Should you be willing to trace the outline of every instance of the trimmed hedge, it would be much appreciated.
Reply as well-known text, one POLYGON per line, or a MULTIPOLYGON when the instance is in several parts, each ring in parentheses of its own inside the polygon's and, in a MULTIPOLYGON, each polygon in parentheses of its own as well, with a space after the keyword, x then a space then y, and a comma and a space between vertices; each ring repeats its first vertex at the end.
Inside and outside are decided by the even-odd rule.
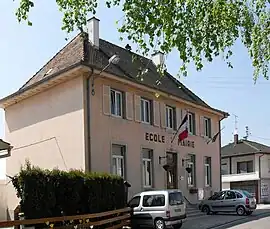
POLYGON ((85 173, 79 170, 72 170, 68 172, 56 169, 52 170, 48 170, 33 166, 27 161, 25 166, 21 168, 20 173, 12 178, 12 182, 17 192, 17 196, 21 199, 20 201, 21 209, 24 214, 25 219, 33 219, 47 217, 55 217, 65 215, 75 215, 80 214, 95 213, 123 208, 126 204, 125 193, 125 188, 124 181, 121 177, 104 173, 85 173))

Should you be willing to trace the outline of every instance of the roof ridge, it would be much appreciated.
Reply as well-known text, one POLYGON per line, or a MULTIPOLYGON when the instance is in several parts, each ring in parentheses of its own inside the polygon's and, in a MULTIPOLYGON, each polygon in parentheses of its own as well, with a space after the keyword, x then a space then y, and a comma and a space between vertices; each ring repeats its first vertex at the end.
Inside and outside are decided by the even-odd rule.
POLYGON ((124 50, 136 55, 140 57, 142 57, 152 62, 152 59, 149 58, 137 53, 133 51, 130 51, 123 47, 117 44, 115 44, 107 40, 100 38, 99 39, 105 42, 110 43, 110 44, 118 47, 124 50))
POLYGON ((83 33, 79 33, 73 38, 65 45, 54 55, 47 61, 46 62, 42 67, 40 67, 38 71, 23 84, 18 90, 18 91, 24 88, 37 74, 41 72, 44 67, 52 60, 62 51, 79 36, 83 33))
POLYGON ((258 148, 252 145, 246 141, 244 140, 242 140, 243 143, 258 151, 260 151, 258 148))

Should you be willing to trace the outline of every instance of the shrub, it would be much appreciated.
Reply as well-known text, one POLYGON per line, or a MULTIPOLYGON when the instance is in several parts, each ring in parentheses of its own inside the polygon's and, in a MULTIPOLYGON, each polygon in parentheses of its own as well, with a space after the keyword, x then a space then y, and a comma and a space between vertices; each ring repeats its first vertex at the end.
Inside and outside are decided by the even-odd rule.
POLYGON ((72 170, 68 172, 56 169, 52 170, 48 170, 33 166, 27 161, 25 166, 22 167, 18 175, 12 178, 12 182, 17 192, 17 196, 21 199, 20 201, 21 209, 26 219, 31 219, 47 217, 54 217, 64 215, 70 215, 94 213, 112 210, 122 208, 125 206, 125 187, 123 179, 121 177, 104 173, 85 173, 79 170, 72 170))

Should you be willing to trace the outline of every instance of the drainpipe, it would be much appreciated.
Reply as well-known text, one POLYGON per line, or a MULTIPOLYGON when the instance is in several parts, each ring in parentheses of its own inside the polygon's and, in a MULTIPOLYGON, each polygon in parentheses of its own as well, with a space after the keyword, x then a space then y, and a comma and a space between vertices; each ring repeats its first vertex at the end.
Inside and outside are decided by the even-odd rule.
POLYGON ((219 127, 218 131, 220 132, 219 137, 219 153, 220 159, 219 157, 220 161, 220 191, 222 191, 222 170, 221 166, 222 168, 221 163, 222 165, 221 159, 222 161, 221 152, 221 131, 220 133, 221 129, 221 121, 227 117, 224 115, 223 116, 219 121, 219 127))
POLYGON ((87 144, 85 156, 85 164, 86 172, 90 172, 91 170, 91 131, 91 95, 90 91, 91 85, 91 78, 93 74, 94 71, 93 68, 90 68, 90 70, 89 74, 86 79, 86 123, 87 121, 86 129, 87 127, 86 133, 87 137, 86 138, 86 144, 87 144))
POLYGON ((259 199, 260 201, 259 202, 261 203, 261 157, 265 155, 264 154, 260 154, 262 155, 259 155, 259 185, 260 183, 259 188, 259 199))

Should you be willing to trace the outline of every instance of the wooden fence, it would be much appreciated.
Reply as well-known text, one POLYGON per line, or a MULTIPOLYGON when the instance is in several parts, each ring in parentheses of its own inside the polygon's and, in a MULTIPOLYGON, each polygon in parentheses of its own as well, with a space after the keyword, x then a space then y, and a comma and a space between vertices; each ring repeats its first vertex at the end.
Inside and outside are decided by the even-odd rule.
POLYGON ((69 229, 96 228, 116 229, 131 225, 130 224, 131 208, 125 208, 121 209, 110 211, 93 214, 78 215, 72 216, 65 216, 48 218, 32 219, 21 220, 7 221, 0 221, 0 228, 17 227, 21 225, 27 226, 31 226, 35 225, 39 228, 58 228, 69 229))

